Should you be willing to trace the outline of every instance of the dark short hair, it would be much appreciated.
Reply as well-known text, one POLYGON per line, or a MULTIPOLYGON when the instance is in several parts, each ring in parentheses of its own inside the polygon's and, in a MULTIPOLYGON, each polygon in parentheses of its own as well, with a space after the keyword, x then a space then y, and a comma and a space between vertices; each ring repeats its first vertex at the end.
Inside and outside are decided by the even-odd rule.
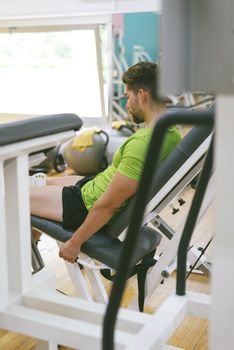
POLYGON ((160 96, 158 92, 159 68, 157 64, 152 62, 147 62, 139 62, 131 67, 122 75, 122 79, 123 83, 127 85, 129 89, 135 93, 137 93, 141 88, 148 91, 153 101, 159 103, 164 103, 165 99, 160 96))

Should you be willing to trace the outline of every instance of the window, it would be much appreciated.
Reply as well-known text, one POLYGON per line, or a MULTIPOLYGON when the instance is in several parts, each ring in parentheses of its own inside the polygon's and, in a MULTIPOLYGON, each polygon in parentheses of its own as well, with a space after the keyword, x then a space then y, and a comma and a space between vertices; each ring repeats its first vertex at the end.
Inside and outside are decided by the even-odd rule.
POLYGON ((41 115, 59 113, 75 113, 81 117, 103 118, 107 113, 107 90, 105 64, 102 53, 102 40, 105 36, 105 25, 90 25, 90 28, 56 28, 45 29, 37 28, 22 30, 12 29, 8 32, 0 32, 0 94, 1 98, 0 113, 31 115, 41 115))

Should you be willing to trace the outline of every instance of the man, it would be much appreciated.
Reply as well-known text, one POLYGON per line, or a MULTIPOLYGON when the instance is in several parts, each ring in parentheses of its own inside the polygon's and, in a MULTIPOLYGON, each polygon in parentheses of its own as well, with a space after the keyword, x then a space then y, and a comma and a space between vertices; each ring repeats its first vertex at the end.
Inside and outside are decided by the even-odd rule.
MULTIPOLYGON (((109 222, 135 193, 138 185, 153 127, 159 118, 165 111, 165 105, 163 99, 159 97, 156 89, 158 78, 158 66, 150 62, 140 62, 128 69, 123 75, 122 79, 125 86, 125 93, 127 100, 126 107, 131 117, 136 124, 144 123, 145 127, 140 129, 129 138, 115 153, 112 164, 99 174, 92 180, 85 178, 79 181, 79 176, 68 176, 61 178, 49 179, 48 186, 31 188, 30 194, 31 198, 31 213, 37 216, 62 222, 65 229, 70 229, 74 230, 74 234, 60 249, 59 256, 65 260, 73 263, 79 255, 81 245, 91 236, 109 222)), ((177 129, 174 127, 168 130, 161 155, 161 161, 163 161, 180 140, 180 135, 177 129)))

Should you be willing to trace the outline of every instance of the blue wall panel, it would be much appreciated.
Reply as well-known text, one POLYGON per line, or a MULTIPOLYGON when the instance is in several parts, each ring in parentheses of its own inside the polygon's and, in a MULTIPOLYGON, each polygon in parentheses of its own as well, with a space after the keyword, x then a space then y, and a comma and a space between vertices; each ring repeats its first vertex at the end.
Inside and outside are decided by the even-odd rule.
POLYGON ((124 14, 124 41, 123 41, 125 48, 125 56, 128 64, 132 66, 132 54, 134 45, 142 45, 145 51, 149 54, 153 61, 157 61, 159 57, 160 41, 160 14, 152 13, 136 13, 132 14, 124 14))

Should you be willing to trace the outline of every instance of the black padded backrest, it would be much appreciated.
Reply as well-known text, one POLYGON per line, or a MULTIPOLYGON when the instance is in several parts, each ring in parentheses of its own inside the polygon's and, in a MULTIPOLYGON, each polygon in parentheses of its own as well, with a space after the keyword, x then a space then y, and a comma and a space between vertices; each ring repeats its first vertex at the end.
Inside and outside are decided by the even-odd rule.
MULTIPOLYGON (((200 126, 194 126, 191 130, 181 141, 173 151, 169 155, 160 166, 153 181, 148 201, 149 202, 157 193, 186 161, 206 139, 210 135, 212 131, 210 127, 200 126)), ((108 226, 107 233, 114 237, 118 237, 128 225, 133 211, 134 203, 134 196, 130 201, 126 207, 108 226)))
POLYGON ((26 119, 10 123, 2 124, 0 126, 0 146, 1 146, 27 140, 38 137, 54 134, 65 131, 72 130, 76 131, 80 129, 82 125, 82 120, 75 114, 65 113, 67 114, 60 114, 48 115, 26 119))

